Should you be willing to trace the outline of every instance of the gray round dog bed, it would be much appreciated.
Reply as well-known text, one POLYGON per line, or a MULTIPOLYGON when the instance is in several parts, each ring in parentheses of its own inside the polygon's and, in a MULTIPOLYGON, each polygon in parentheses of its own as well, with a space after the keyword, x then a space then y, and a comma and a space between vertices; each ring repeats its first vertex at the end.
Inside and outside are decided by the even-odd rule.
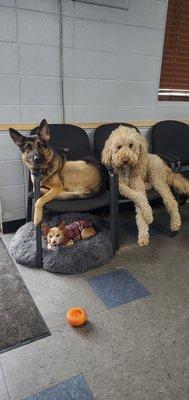
MULTIPOLYGON (((72 247, 60 246, 54 251, 47 250, 45 238, 43 241, 43 268, 49 272, 60 273, 77 273, 84 272, 102 265, 109 261, 113 255, 112 245, 110 239, 109 226, 108 222, 99 217, 84 213, 66 213, 50 217, 48 216, 44 218, 43 223, 44 223, 51 227, 58 226, 60 222, 64 220, 66 224, 68 224, 78 220, 87 220, 91 222, 98 233, 90 239, 77 241, 72 247)), ((10 244, 10 253, 14 260, 18 263, 32 268, 36 268, 36 239, 35 228, 32 222, 28 222, 17 231, 10 244)))

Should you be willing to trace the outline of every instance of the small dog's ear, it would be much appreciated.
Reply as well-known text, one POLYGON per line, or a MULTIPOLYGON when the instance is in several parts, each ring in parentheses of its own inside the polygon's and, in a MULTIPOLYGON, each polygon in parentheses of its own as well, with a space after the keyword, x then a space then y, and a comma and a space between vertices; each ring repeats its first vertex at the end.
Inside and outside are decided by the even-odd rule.
POLYGON ((12 128, 11 129, 10 127, 9 132, 11 138, 17 146, 21 147, 25 140, 25 137, 19 133, 19 132, 12 128))
POLYGON ((61 230, 63 233, 65 229, 65 223, 63 220, 59 225, 58 227, 60 231, 61 230))
POLYGON ((43 225, 42 224, 41 229, 44 235, 47 235, 50 230, 50 226, 49 228, 47 225, 43 225))
POLYGON ((48 142, 50 139, 50 133, 48 124, 46 120, 44 119, 43 119, 40 124, 37 131, 37 134, 43 141, 48 142))

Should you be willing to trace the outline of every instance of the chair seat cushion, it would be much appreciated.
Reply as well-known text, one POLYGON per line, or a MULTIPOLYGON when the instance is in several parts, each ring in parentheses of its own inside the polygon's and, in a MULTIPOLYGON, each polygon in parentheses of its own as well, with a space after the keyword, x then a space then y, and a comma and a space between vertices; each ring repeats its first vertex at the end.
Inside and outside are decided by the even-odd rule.
MULTIPOLYGON (((47 224, 49 227, 58 226, 60 222, 64 220, 68 224, 78 220, 89 220, 96 230, 96 235, 89 239, 76 241, 73 246, 69 247, 61 245, 54 251, 47 249, 47 244, 45 238, 43 238, 43 268, 50 272, 67 274, 84 272, 100 266, 108 262, 113 256, 112 245, 110 240, 109 223, 105 220, 99 217, 85 213, 67 213, 63 214, 59 214, 52 217, 48 216, 44 218, 43 223, 47 224)), ((19 228, 12 240, 10 246, 10 254, 17 263, 32 268, 36 268, 36 231, 33 222, 29 222, 19 228)))
POLYGON ((50 211, 57 212, 75 212, 90 211, 88 210, 99 208, 109 204, 110 200, 110 196, 109 191, 107 191, 94 197, 85 199, 78 199, 76 200, 72 199, 68 200, 64 200, 56 199, 46 204, 44 208, 50 211))

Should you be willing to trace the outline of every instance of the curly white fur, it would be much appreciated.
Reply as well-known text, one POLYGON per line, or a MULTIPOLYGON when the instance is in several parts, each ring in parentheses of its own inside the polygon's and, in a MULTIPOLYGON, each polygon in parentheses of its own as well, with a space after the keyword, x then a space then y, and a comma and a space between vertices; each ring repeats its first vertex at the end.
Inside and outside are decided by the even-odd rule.
POLYGON ((138 239, 139 246, 147 245, 149 241, 149 225, 153 220, 152 211, 146 195, 147 190, 153 188, 160 194, 166 207, 171 219, 170 224, 171 231, 176 231, 180 229, 181 224, 181 220, 178 208, 178 204, 173 195, 170 189, 171 186, 177 189, 179 192, 189 194, 189 181, 179 174, 175 174, 159 156, 148 153, 148 141, 133 127, 120 126, 112 132, 105 144, 102 154, 102 161, 105 165, 113 167, 118 174, 119 182, 119 189, 120 193, 134 202, 136 210, 136 220, 139 232, 138 239))

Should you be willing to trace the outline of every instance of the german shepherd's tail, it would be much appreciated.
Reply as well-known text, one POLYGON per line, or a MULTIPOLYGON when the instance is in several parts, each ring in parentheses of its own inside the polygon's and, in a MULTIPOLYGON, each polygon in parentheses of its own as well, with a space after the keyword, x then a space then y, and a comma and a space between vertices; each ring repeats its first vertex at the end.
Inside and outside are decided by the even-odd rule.
POLYGON ((98 194, 101 186, 99 184, 90 191, 81 191, 65 192, 65 190, 63 194, 61 197, 61 192, 57 197, 57 198, 62 200, 79 199, 91 198, 98 194))
POLYGON ((169 169, 168 168, 167 178, 167 182, 169 185, 170 186, 176 189, 179 193, 183 194, 187 194, 189 197, 189 180, 187 179, 179 173, 175 173, 169 169))

